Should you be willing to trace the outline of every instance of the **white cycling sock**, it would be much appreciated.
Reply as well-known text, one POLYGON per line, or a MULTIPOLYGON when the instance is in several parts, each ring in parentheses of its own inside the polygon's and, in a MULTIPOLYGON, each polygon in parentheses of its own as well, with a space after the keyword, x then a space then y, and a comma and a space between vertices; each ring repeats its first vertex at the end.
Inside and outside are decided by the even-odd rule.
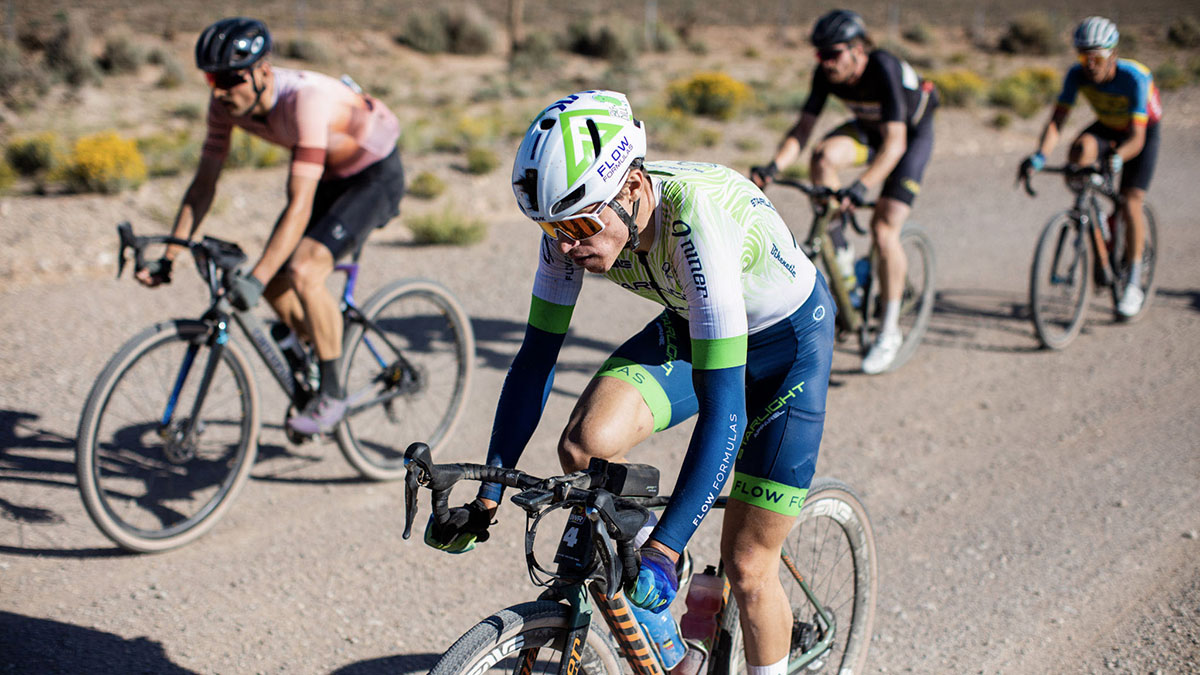
POLYGON ((1132 263, 1128 282, 1130 286, 1140 286, 1140 279, 1143 267, 1143 264, 1140 260, 1132 263))
POLYGON ((648 519, 643 527, 638 532, 633 541, 634 545, 639 548, 643 546, 649 538, 658 521, 657 512, 650 511, 648 519))
POLYGON ((785 675, 787 671, 787 658, 786 656, 781 660, 774 664, 763 666, 756 666, 747 664, 747 669, 748 675, 785 675))
POLYGON ((901 304, 901 300, 889 300, 886 302, 881 333, 899 333, 899 328, 898 321, 901 304))

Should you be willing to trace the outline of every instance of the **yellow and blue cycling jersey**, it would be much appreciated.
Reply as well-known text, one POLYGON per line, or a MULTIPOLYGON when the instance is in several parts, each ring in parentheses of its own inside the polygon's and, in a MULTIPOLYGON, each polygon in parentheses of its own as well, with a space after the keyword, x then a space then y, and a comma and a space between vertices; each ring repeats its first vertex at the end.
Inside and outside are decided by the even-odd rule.
POLYGON ((1161 119, 1162 111, 1159 95, 1150 70, 1139 62, 1129 59, 1119 59, 1115 76, 1107 82, 1096 83, 1089 80, 1082 66, 1077 64, 1068 71, 1057 104, 1060 109, 1069 110, 1075 103, 1080 93, 1089 101, 1101 124, 1115 131, 1130 131, 1132 124, 1153 125, 1161 119))

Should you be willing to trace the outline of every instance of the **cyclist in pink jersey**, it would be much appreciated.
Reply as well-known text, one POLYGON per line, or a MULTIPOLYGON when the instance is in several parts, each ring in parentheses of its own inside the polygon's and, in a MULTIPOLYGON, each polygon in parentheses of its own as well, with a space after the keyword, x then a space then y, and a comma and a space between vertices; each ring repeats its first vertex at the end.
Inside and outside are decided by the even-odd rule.
MULTIPOLYGON (((271 47, 271 36, 262 21, 234 16, 217 22, 203 31, 196 44, 196 65, 204 71, 212 88, 207 121, 208 128, 197 172, 185 195, 174 225, 175 237, 193 237, 212 202, 234 126, 291 150, 286 206, 278 218, 261 257, 248 274, 238 277, 228 294, 230 302, 244 311, 265 297, 291 332, 280 337, 284 346, 297 337, 312 342, 319 360, 320 392, 303 411, 288 420, 289 428, 304 434, 328 433, 345 415, 346 402, 337 377, 341 356, 342 322, 338 304, 324 284, 337 259, 358 249, 369 233, 396 215, 404 189, 403 170, 396 144, 400 133, 397 117, 381 102, 361 92, 354 83, 340 81, 319 73, 274 67, 267 57, 271 47)), ((169 282, 172 262, 182 247, 169 247, 163 257, 138 271, 138 278, 149 287, 169 282)))

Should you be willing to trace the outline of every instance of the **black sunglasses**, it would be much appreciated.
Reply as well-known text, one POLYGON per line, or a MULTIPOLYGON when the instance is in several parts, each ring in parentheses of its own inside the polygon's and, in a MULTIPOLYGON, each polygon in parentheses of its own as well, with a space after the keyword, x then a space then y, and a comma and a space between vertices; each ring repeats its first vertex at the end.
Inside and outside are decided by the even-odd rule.
POLYGON ((247 71, 232 71, 206 72, 205 75, 208 82, 211 87, 227 90, 231 89, 245 82, 246 80, 247 71))
POLYGON ((816 54, 819 61, 828 61, 837 59, 840 55, 849 50, 846 48, 833 48, 829 49, 817 49, 816 54))

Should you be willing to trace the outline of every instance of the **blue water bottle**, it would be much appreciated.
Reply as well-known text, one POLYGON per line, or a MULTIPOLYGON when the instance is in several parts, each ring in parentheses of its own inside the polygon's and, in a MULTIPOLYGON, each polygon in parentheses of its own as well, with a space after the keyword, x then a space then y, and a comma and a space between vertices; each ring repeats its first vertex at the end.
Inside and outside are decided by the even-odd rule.
POLYGON ((862 257, 857 260, 854 265, 854 275, 856 283, 849 293, 850 297, 851 305, 856 308, 860 308, 864 300, 863 293, 863 285, 870 277, 870 262, 868 257, 862 257))
POLYGON ((639 607, 630 602, 629 606, 635 618, 639 622, 657 657, 664 670, 670 670, 680 663, 687 651, 687 647, 680 634, 678 626, 670 611, 664 611, 658 614, 639 607))

